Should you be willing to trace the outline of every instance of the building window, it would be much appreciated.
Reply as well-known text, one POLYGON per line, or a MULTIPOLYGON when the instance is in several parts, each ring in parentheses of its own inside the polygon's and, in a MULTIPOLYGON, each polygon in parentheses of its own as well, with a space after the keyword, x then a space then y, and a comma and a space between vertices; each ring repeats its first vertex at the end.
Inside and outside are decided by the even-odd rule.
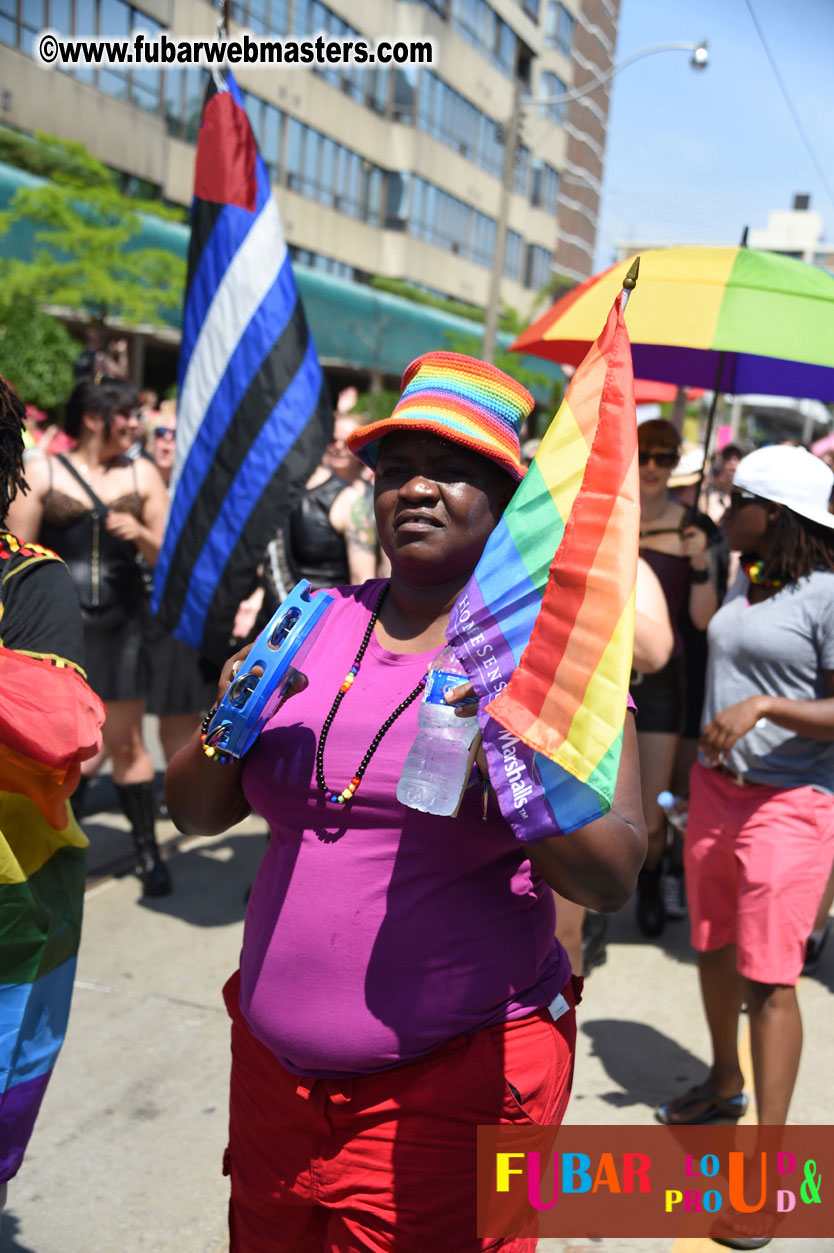
POLYGON ((391 78, 390 69, 386 68, 376 68, 370 71, 364 71, 368 85, 367 98, 368 107, 382 115, 386 114, 391 78))
POLYGON ((546 46, 558 49, 564 56, 569 58, 572 53, 575 24, 575 18, 559 0, 549 0, 545 21, 545 40, 546 46))
POLYGON ((379 227, 381 223, 381 214, 383 179, 383 171, 378 167, 371 166, 365 170, 364 207, 363 218, 371 227, 379 227))
MULTIPOLYGON (((362 38, 361 33, 347 24, 342 18, 319 0, 294 0, 292 29, 295 36, 300 38, 309 36, 320 31, 338 40, 350 39, 355 40, 362 38)), ((322 65, 312 71, 330 85, 360 103, 365 102, 372 104, 374 85, 370 75, 362 66, 345 65, 322 65)), ((281 7, 286 21, 287 0, 282 0, 281 7)))
POLYGON ((544 162, 538 160, 533 163, 533 170, 530 201, 533 206, 541 208, 555 215, 558 209, 560 179, 559 172, 544 162))
POLYGON ((524 273, 524 287, 540 290, 550 283, 552 266, 552 252, 536 244, 527 244, 524 273))
POLYGON ((390 170, 386 176, 385 228, 394 230, 405 231, 408 225, 408 204, 409 174, 390 170))
POLYGON ((524 251, 523 238, 519 233, 509 229, 506 237, 503 273, 506 277, 515 281, 520 281, 524 251))
POLYGON ((554 102, 567 93, 568 89, 564 81, 552 72, 546 71, 541 73, 539 97, 540 101, 539 114, 559 123, 563 122, 565 101, 558 103, 554 102))
MULTIPOLYGON (((159 23, 123 0, 64 0, 21 0, 0 0, 0 43, 17 48, 28 55, 33 55, 35 35, 43 28, 50 27, 61 35, 123 39, 140 30, 153 39, 163 28, 159 23)), ((86 66, 61 68, 61 72, 70 74, 82 83, 95 87, 114 98, 128 102, 152 113, 160 113, 163 97, 162 74, 156 67, 86 66)))
POLYGON ((496 178, 501 178, 504 146, 502 127, 445 82, 430 72, 425 70, 420 76, 415 123, 417 127, 450 147, 496 178))
POLYGON ((407 227, 409 234, 487 268, 492 265, 495 250, 496 228, 495 220, 418 176, 412 176, 410 180, 410 197, 407 227))
POLYGON ((498 16, 485 0, 449 0, 448 19, 453 30, 457 31, 464 39, 492 60, 497 67, 510 76, 515 74, 517 38, 512 28, 498 16))
POLYGON ((242 92, 243 104, 261 155, 271 181, 276 183, 279 179, 281 166, 281 150, 284 116, 282 112, 259 97, 245 91, 242 92))
POLYGON ((485 267, 491 267, 494 259, 496 240, 496 221, 481 212, 473 209, 472 213, 471 232, 469 255, 473 261, 485 267))
POLYGON ((290 244, 288 249, 292 264, 298 264, 353 281, 356 277, 356 272, 353 267, 345 263, 316 252, 290 244))
POLYGON ((394 119, 404 124, 413 125, 415 118, 415 103, 417 87, 417 77, 416 70, 412 67, 393 69, 393 98, 392 109, 394 119))
MULTIPOLYGON (((37 33, 47 25, 45 0, 24 0, 20 7, 21 26, 20 31, 20 44, 22 51, 31 54, 33 41, 37 33)), ((14 0, 7 0, 2 6, 2 10, 10 19, 15 16, 15 9, 14 0)))
POLYGON ((230 0, 230 18, 258 35, 268 36, 270 35, 283 36, 288 33, 288 0, 230 0))
POLYGON ((531 154, 529 149, 522 145, 518 145, 516 152, 516 156, 514 180, 514 190, 519 194, 523 196, 527 195, 530 167, 530 158, 531 154))
POLYGON ((375 226, 380 224, 382 196, 382 170, 363 161, 359 155, 332 139, 292 118, 286 120, 287 147, 285 164, 286 184, 290 189, 325 206, 375 226))

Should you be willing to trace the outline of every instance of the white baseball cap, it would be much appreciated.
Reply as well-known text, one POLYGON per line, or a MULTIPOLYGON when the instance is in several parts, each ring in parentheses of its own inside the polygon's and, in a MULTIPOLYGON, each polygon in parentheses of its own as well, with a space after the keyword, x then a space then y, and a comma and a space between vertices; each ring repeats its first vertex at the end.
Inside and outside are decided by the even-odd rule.
POLYGON ((736 467, 732 487, 744 489, 770 501, 781 504, 814 523, 834 530, 834 517, 829 508, 834 487, 834 472, 820 459, 803 448, 786 445, 771 445, 756 450, 743 458, 736 467))

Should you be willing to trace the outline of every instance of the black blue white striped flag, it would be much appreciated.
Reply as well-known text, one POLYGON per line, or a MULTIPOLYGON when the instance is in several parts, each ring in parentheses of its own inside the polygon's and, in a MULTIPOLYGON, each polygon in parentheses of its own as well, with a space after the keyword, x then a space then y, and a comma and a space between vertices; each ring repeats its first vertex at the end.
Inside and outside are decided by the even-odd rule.
POLYGON ((255 568, 325 449, 332 430, 332 405, 295 283, 277 206, 236 85, 230 73, 223 84, 210 83, 198 138, 191 237, 178 378, 179 387, 176 460, 171 486, 172 500, 162 549, 155 572, 152 607, 163 626, 219 664, 226 658, 236 606, 252 588, 255 568))

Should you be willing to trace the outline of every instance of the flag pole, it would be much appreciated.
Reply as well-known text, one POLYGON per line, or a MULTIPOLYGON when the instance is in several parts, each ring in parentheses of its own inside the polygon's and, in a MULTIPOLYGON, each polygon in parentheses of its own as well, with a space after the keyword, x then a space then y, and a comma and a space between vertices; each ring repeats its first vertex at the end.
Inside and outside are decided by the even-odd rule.
POLYGON ((634 260, 623 281, 623 294, 622 309, 625 310, 629 298, 636 285, 639 274, 640 256, 638 255, 634 260))
MULTIPOLYGON (((704 480, 717 407, 718 399, 725 361, 726 353, 723 349, 719 355, 718 364, 712 399, 707 420, 704 442, 704 458, 697 484, 692 511, 693 518, 700 499, 704 480)), ((739 247, 747 249, 748 245, 749 226, 744 226, 739 247)))

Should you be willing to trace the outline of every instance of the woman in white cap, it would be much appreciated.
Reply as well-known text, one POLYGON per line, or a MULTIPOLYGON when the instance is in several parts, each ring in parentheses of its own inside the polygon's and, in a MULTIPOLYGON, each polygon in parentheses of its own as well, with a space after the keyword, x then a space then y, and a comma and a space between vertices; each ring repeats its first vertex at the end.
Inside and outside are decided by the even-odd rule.
POLYGON ((801 1047, 801 1023, 795 988, 803 963, 805 946, 834 856, 834 515, 830 512, 834 472, 804 449, 773 445, 748 454, 737 467, 724 533, 730 548, 742 552, 740 572, 708 629, 709 655, 700 762, 693 766, 685 854, 693 946, 698 951, 703 1000, 713 1045, 713 1065, 705 1082, 659 1109, 659 1120, 672 1124, 703 1123, 739 1117, 746 1107, 737 1053, 738 1016, 743 1001, 747 1002, 759 1123, 784 1125, 796 1077, 801 1047))

